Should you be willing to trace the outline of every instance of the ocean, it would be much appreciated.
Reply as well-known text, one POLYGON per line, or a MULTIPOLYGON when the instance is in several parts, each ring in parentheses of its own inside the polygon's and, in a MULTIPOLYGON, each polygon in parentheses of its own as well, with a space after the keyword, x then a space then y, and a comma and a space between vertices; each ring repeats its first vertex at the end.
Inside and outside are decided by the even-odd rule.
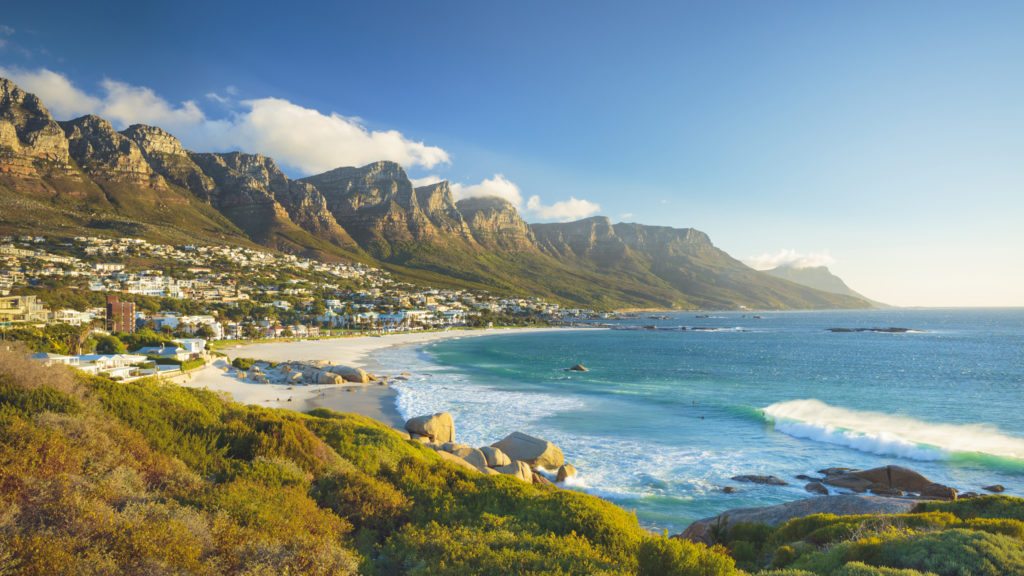
POLYGON ((396 382, 399 411, 406 417, 446 410, 454 416, 457 442, 486 446, 517 430, 549 440, 559 446, 580 474, 568 487, 604 497, 637 514, 642 526, 677 533, 694 520, 732 508, 771 505, 810 496, 797 476, 828 467, 870 468, 891 463, 913 468, 935 481, 968 491, 999 483, 1011 494, 1024 496, 1024 308, 797 312, 667 313, 613 321, 614 329, 547 331, 445 340, 422 347, 385 350, 373 358, 381 365, 401 366, 412 374, 406 382, 396 382), (787 486, 754 485, 729 479, 740 474, 771 474, 790 482, 787 486), (907 328, 907 332, 877 332, 870 329, 907 328), (589 372, 566 371, 580 362, 589 372), (730 495, 721 490, 726 485, 739 489, 730 495))

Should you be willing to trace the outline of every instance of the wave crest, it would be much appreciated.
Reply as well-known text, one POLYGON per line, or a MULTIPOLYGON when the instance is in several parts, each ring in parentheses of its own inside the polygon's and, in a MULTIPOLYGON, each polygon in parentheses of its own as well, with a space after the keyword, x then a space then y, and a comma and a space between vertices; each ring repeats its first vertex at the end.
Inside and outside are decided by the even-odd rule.
POLYGON ((1004 434, 994 426, 981 424, 961 425, 931 423, 907 417, 867 411, 860 411, 831 406, 814 398, 776 403, 764 408, 764 414, 777 431, 794 437, 843 446, 865 452, 917 460, 949 460, 958 455, 980 454, 1015 460, 1024 460, 1024 440, 1004 434))

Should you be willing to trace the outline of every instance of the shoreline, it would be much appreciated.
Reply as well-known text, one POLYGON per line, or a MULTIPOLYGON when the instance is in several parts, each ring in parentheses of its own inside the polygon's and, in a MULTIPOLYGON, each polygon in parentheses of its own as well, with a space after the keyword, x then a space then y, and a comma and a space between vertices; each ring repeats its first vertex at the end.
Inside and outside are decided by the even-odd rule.
POLYGON ((380 365, 370 359, 373 355, 384 350, 397 347, 422 346, 447 339, 555 331, 580 330, 586 328, 554 327, 550 328, 493 328, 474 330, 455 330, 432 332, 414 332, 395 334, 249 344, 220 350, 228 356, 228 360, 220 359, 193 373, 181 386, 201 388, 228 395, 236 402, 274 408, 284 408, 305 412, 318 408, 364 415, 401 430, 405 421, 396 406, 398 392, 386 383, 388 379, 401 376, 403 367, 380 365), (380 378, 381 382, 313 385, 263 384, 239 380, 230 374, 230 361, 238 357, 274 362, 300 362, 329 361, 335 364, 360 368, 380 378))

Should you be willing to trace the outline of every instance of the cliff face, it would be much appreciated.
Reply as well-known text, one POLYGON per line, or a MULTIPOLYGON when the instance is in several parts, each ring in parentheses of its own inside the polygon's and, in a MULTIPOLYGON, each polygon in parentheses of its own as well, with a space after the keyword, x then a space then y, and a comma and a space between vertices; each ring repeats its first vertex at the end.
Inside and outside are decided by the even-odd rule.
POLYGON ((166 181, 152 169, 139 147, 135 142, 115 131, 109 122, 97 116, 88 115, 73 120, 59 123, 67 138, 70 155, 86 174, 95 180, 103 180, 119 183, 141 185, 164 191, 167 187, 166 181))
POLYGON ((136 144, 151 167, 169 182, 189 190, 199 198, 210 201, 215 186, 213 180, 202 171, 189 156, 178 139, 160 128, 137 124, 130 127, 120 133, 136 144))
POLYGON ((538 251, 535 237, 530 227, 522 219, 513 205, 504 199, 493 197, 477 197, 460 200, 456 204, 457 210, 461 213, 477 243, 484 248, 519 252, 528 251, 533 252, 538 251))
POLYGON ((414 189, 420 206, 433 226, 443 234, 452 235, 470 244, 475 244, 472 231, 455 204, 449 182, 444 181, 414 189))
POLYGON ((627 252, 624 242, 617 235, 608 218, 597 216, 570 223, 536 224, 530 226, 542 250, 556 257, 565 257, 572 256, 590 258, 600 265, 608 265, 625 257, 627 252))
POLYGON ((0 166, 0 174, 17 178, 40 178, 46 175, 73 175, 74 171, 69 162, 70 158, 67 140, 62 129, 35 95, 25 92, 7 79, 0 78, 0 156, 3 160, 0 166))
POLYGON ((358 168, 346 167, 302 179, 301 182, 315 186, 325 197, 328 210, 353 236, 360 244, 366 247, 375 255, 386 259, 401 251, 410 243, 428 240, 438 237, 438 232, 421 208, 414 188, 403 168, 394 162, 382 161, 358 168))
POLYGON ((270 242, 279 246, 285 237, 312 235, 342 248, 356 248, 355 243, 329 212, 324 197, 311 185, 288 179, 272 159, 261 155, 234 152, 225 154, 191 153, 190 157, 202 172, 210 178, 214 185, 210 193, 211 202, 233 222, 262 244, 270 242))

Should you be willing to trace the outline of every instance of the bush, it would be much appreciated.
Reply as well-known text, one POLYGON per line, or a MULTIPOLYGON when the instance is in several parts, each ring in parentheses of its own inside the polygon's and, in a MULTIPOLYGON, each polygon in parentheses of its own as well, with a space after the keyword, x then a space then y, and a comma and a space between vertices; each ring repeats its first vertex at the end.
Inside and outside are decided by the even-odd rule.
POLYGON ((912 513, 921 513, 938 511, 951 513, 963 520, 975 518, 1003 518, 1024 521, 1024 498, 1005 496, 988 495, 980 497, 946 502, 924 502, 917 504, 912 513))
POLYGON ((852 562, 846 564, 835 572, 833 576, 934 576, 930 573, 924 574, 916 570, 895 568, 870 566, 860 562, 852 562))
POLYGON ((205 361, 202 359, 196 359, 192 360, 188 360, 181 363, 180 367, 182 371, 187 371, 191 370, 205 366, 205 361))
POLYGON ((718 545, 710 549, 703 545, 673 538, 648 538, 641 543, 637 552, 638 576, 713 576, 737 574, 733 560, 725 553, 725 549, 718 545))
POLYGON ((351 471, 335 474, 321 479, 317 484, 317 501, 352 523, 354 527, 370 530, 377 534, 385 535, 406 522, 411 503, 407 497, 388 482, 382 481, 360 472, 351 471))
POLYGON ((96 352, 100 354, 124 354, 127 350, 125 345, 118 337, 111 335, 99 335, 96 339, 96 352))
POLYGON ((256 359, 238 357, 233 359, 231 363, 232 366, 240 370, 248 370, 256 363, 256 359))

